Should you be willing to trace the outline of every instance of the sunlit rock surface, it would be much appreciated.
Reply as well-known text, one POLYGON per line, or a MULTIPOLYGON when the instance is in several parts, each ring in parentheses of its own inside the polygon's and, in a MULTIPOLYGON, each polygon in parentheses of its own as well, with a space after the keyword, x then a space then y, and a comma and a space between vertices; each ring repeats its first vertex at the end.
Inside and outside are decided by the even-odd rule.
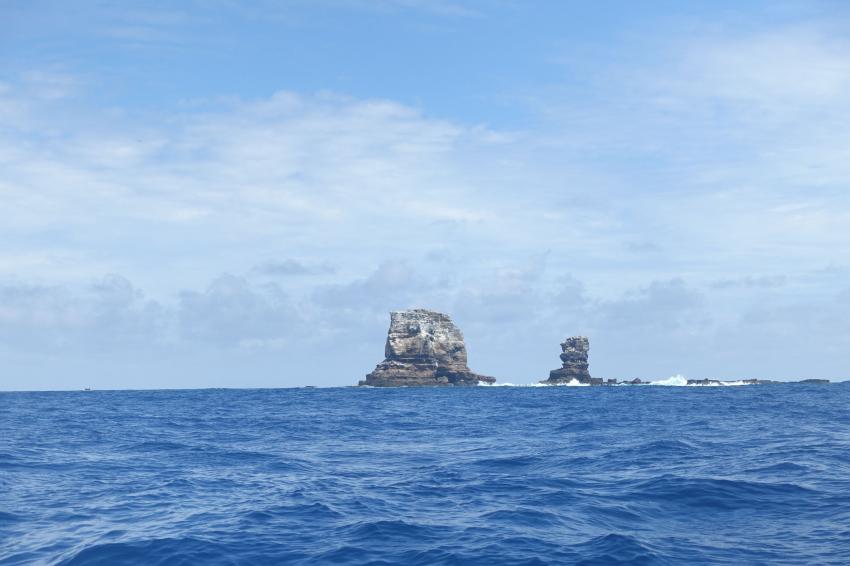
POLYGON ((391 321, 385 348, 385 359, 358 384, 383 387, 402 386, 461 386, 476 385, 480 382, 493 383, 495 378, 472 373, 467 366, 467 354, 463 336, 448 315, 424 309, 391 312, 391 321))

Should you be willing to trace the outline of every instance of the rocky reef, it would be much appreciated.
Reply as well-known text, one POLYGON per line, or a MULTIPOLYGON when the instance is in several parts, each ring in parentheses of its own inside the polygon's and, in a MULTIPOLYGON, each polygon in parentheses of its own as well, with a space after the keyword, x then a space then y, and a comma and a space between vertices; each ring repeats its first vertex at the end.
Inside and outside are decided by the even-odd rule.
POLYGON ((566 338, 561 344, 562 352, 559 357, 562 361, 562 367, 551 371, 548 379, 540 382, 546 384, 568 383, 574 380, 583 384, 603 384, 602 379, 595 379, 590 376, 588 359, 589 341, 586 336, 574 336, 566 338))
POLYGON ((392 311, 385 349, 385 358, 359 385, 382 387, 415 386, 473 386, 480 382, 493 383, 495 378, 472 373, 467 365, 467 353, 462 333, 448 315, 424 309, 392 311))

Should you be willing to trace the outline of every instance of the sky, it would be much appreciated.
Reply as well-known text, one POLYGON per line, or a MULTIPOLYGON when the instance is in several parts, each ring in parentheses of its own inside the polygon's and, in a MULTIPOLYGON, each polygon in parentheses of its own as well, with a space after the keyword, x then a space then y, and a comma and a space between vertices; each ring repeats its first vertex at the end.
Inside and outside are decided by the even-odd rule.
POLYGON ((465 334, 471 370, 514 383, 532 383, 559 366, 559 342, 571 334, 589 336, 591 373, 597 377, 661 379, 677 374, 695 378, 850 379, 850 5, 843 1, 582 2, 499 0, 78 1, 0 0, 0 390, 326 386, 353 385, 382 360, 390 310, 429 308, 449 313, 465 334))

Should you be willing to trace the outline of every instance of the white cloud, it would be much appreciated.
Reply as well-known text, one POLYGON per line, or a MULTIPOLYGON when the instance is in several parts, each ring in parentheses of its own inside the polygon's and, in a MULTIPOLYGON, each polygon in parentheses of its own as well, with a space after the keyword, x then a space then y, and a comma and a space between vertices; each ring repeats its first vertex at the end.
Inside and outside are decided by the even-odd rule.
POLYGON ((272 277, 312 276, 313 275, 328 275, 332 274, 336 271, 336 267, 328 261, 317 263, 305 262, 290 258, 285 259, 266 261, 257 265, 252 268, 253 272, 272 277))
POLYGON ((25 92, 29 96, 51 101, 62 99, 71 96, 80 89, 79 79, 75 76, 69 73, 43 70, 31 70, 23 74, 21 84, 25 92))
MULTIPOLYGON (((254 99, 212 99, 152 111, 92 108, 79 95, 86 83, 69 76, 32 73, 0 85, 0 119, 9 127, 0 132, 1 277, 15 281, 1 288, 0 322, 6 346, 91 349, 152 348, 265 356, 312 371, 307 355, 342 347, 358 367, 378 361, 388 309, 423 306, 452 312, 467 334, 476 369, 499 376, 529 371, 541 377, 557 363, 557 341, 565 333, 586 332, 593 338, 596 368, 605 376, 716 372, 721 359, 741 361, 748 347, 774 377, 790 377, 804 366, 781 367, 773 359, 796 325, 808 332, 806 351, 827 360, 819 369, 831 375, 848 359, 836 346, 847 333, 848 314, 831 302, 847 286, 841 276, 815 276, 826 264, 845 275, 850 245, 850 162, 847 42, 816 27, 762 33, 660 40, 670 51, 645 55, 630 69, 599 70, 607 84, 559 98, 538 93, 546 106, 547 123, 524 131, 504 131, 429 115, 427 111, 390 100, 283 91, 254 99), (91 277, 109 272, 126 274, 92 286, 91 277)), ((356 382, 341 374, 336 384, 356 382)))
POLYGON ((682 63, 685 67, 683 81, 677 88, 687 89, 693 97, 719 98, 746 103, 755 103, 765 109, 791 109, 838 101, 844 103, 846 91, 850 85, 850 42, 814 28, 790 28, 734 37, 717 37, 692 43, 687 49, 682 63))
POLYGON ((362 260, 375 265, 389 257, 423 257, 427 251, 449 243, 460 257, 488 262, 501 255, 531 249, 550 238, 609 238, 599 230, 612 222, 584 196, 585 186, 551 181, 527 159, 525 141, 489 131, 480 125, 464 125, 428 117, 416 109, 385 100, 359 100, 325 92, 310 97, 282 91, 268 98, 251 101, 231 100, 168 115, 156 121, 89 110, 88 120, 66 120, 59 109, 42 107, 46 114, 13 137, 0 138, 0 148, 8 148, 7 166, 0 178, 4 204, 15 211, 3 228, 12 254, 33 253, 32 240, 45 232, 63 235, 37 251, 45 260, 28 275, 62 279, 62 267, 49 259, 79 252, 78 264, 126 273, 159 295, 182 287, 194 286, 222 271, 244 272, 268 257, 297 255, 318 265, 331 260, 343 274, 363 274, 362 260), (40 124, 50 118, 63 129, 48 137, 41 135, 40 124), (563 203, 554 216, 549 198, 554 192, 563 203), (529 184, 545 192, 539 199, 523 188, 529 184), (169 280, 157 276, 161 269, 169 270, 169 280))
MULTIPOLYGON (((13 283, 0 284, 0 357, 35 367, 44 360, 101 360, 104 373, 140 357, 176 363, 171 369, 159 367, 155 383, 168 385, 168 372, 210 371, 222 385, 239 385, 245 372, 232 373, 232 363, 250 368, 252 383, 275 385, 322 383, 341 385, 353 383, 381 357, 389 310, 413 307, 433 308, 451 313, 464 332, 473 366, 506 381, 538 379, 558 364, 557 344, 565 335, 584 334, 591 337, 593 373, 600 376, 660 378, 682 370, 694 376, 733 378, 756 377, 787 379, 814 376, 841 379, 846 366, 840 363, 850 336, 850 309, 846 290, 831 297, 802 298, 778 293, 759 293, 732 316, 715 309, 722 295, 699 290, 682 280, 654 281, 609 299, 587 292, 584 283, 571 277, 561 281, 560 293, 551 293, 533 265, 507 267, 488 281, 459 281, 442 271, 434 280, 400 262, 379 265, 369 277, 321 289, 313 296, 287 295, 280 286, 230 275, 219 276, 201 290, 185 289, 174 302, 162 303, 148 300, 142 290, 123 277, 111 275, 80 288, 13 283), (790 349, 805 355, 786 356, 790 349)), ((2 387, 23 387, 19 381, 8 381, 2 387)))
POLYGON ((10 281, 0 286, 0 346, 25 352, 47 354, 57 350, 71 350, 88 352, 94 354, 104 349, 151 348, 166 339, 164 314, 159 304, 148 299, 125 278, 113 274, 78 289, 57 285, 43 285, 10 281))
POLYGON ((272 283, 253 285, 243 278, 230 275, 223 275, 215 279, 203 292, 185 290, 181 293, 176 311, 181 337, 189 342, 201 342, 220 347, 235 347, 252 350, 267 346, 277 349, 286 344, 290 336, 295 335, 303 328, 303 323, 297 310, 280 287, 272 283))

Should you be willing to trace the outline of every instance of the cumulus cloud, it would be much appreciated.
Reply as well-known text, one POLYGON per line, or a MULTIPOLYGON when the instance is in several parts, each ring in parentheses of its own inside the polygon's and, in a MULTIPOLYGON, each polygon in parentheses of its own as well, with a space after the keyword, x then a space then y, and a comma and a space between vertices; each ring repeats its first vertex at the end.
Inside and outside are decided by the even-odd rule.
POLYGON ((313 299, 316 304, 330 311, 349 312, 358 316, 368 312, 385 314, 387 311, 403 309, 408 305, 415 304, 423 299, 423 293, 433 291, 433 281, 425 274, 416 270, 411 264, 403 260, 381 262, 374 271, 364 278, 358 278, 348 283, 319 286, 313 294, 313 299))
POLYGON ((850 63, 847 56, 850 51, 850 44, 845 38, 831 35, 812 27, 791 27, 743 35, 709 38, 692 43, 685 53, 689 81, 680 85, 694 96, 715 98, 758 104, 764 108, 781 107, 795 109, 820 103, 840 101, 850 82, 850 63))
POLYGON ((669 330, 692 327, 695 322, 691 316, 701 304, 702 298, 699 293, 690 288, 680 278, 667 281, 654 281, 647 286, 628 292, 620 299, 602 302, 598 307, 601 323, 612 329, 619 329, 631 333, 643 328, 662 327, 669 330))
MULTIPOLYGON (((572 277, 559 278, 557 292, 552 293, 538 270, 529 266, 492 274, 495 280, 463 281, 438 276, 431 280, 402 262, 388 262, 378 266, 370 275, 299 296, 289 294, 276 284, 226 274, 216 277, 204 289, 184 289, 174 301, 162 303, 146 299, 143 291, 122 276, 110 275, 80 288, 6 282, 0 288, 0 352, 6 360, 37 365, 57 353, 67 362, 110 356, 115 365, 128 363, 144 353, 148 359, 179 360, 182 371, 220 372, 238 361, 251 369, 255 382, 271 385, 322 383, 341 385, 352 383, 381 357, 389 310, 418 307, 431 308, 451 313, 466 335, 470 356, 476 368, 506 380, 543 378, 557 363, 557 344, 565 335, 584 334, 592 337, 592 370, 599 376, 659 378, 686 368, 694 376, 790 378, 813 376, 840 378, 834 359, 840 359, 850 338, 850 312, 845 290, 829 300, 813 299, 807 302, 785 296, 765 296, 730 317, 712 310, 717 298, 680 279, 662 280, 628 290, 618 297, 605 298, 588 292, 586 284, 572 277)), ((233 373, 223 375, 224 383, 238 383, 233 373)))
POLYGON ((80 86, 78 78, 72 74, 65 72, 51 71, 40 69, 25 72, 22 76, 21 86, 30 96, 50 101, 66 98, 70 96, 79 90, 80 86))
MULTIPOLYGON (((550 139, 558 139, 568 127, 591 159, 610 164, 610 151, 637 163, 620 182, 629 187, 612 200, 628 207, 627 218, 620 227, 619 235, 628 235, 627 251, 640 252, 639 242, 653 242, 664 254, 630 253, 630 266, 652 266, 655 278, 687 275, 705 282, 736 278, 758 266, 771 271, 786 264, 805 271, 835 260, 837 250, 850 246, 850 231, 843 228, 850 219, 850 197, 843 187, 850 171, 850 145, 843 134, 850 108, 844 89, 850 79, 850 43, 825 21, 789 26, 770 24, 752 26, 692 27, 686 37, 672 33, 656 38, 651 44, 635 39, 635 55, 623 66, 607 67, 590 76, 591 88, 539 94, 535 98, 550 127, 550 139), (601 90, 612 94, 601 105, 592 94, 601 90), (662 275, 658 267, 676 265, 662 275)), ((581 73, 580 66, 568 70, 581 73)))
POLYGON ((761 276, 748 276, 730 279, 723 279, 715 281, 710 284, 711 288, 720 289, 743 288, 762 288, 767 289, 772 288, 781 287, 787 284, 787 277, 784 275, 765 275, 761 276))
MULTIPOLYGON (((309 96, 280 92, 266 99, 203 104, 195 111, 172 116, 161 126, 94 112, 85 128, 67 116, 48 112, 59 129, 54 136, 44 137, 39 123, 29 122, 14 137, 0 135, 0 159, 6 164, 0 182, 5 201, 18 212, 3 227, 10 251, 30 245, 32 235, 45 231, 71 235, 60 252, 57 240, 36 275, 57 276, 63 267, 49 260, 83 249, 88 257, 77 257, 77 266, 90 261, 89 270, 101 269, 94 257, 120 262, 118 241, 102 234, 120 234, 125 241, 144 238, 151 261, 178 257, 196 273, 210 278, 226 264, 243 270, 258 265, 258 256, 276 257, 295 247, 303 252, 300 262, 322 271, 331 263, 341 269, 355 265, 357 258, 379 263, 382 254, 438 246, 450 232, 463 237, 466 251, 507 235, 499 229, 512 220, 501 211, 508 205, 507 195, 481 200, 490 188, 475 151, 501 145, 488 140, 486 130, 424 117, 420 111, 387 100, 358 100, 331 94, 309 96), (214 262, 206 251, 212 247, 219 250, 214 262)), ((8 99, 18 101, 23 94, 13 87, 8 99)), ((290 262, 276 267, 291 272, 298 269, 290 262)))
POLYGON ((184 290, 175 302, 163 304, 146 298, 143 292, 126 278, 113 274, 81 287, 8 282, 0 286, 0 344, 35 354, 66 350, 93 353, 140 348, 147 350, 183 348, 201 343, 209 346, 258 349, 266 346, 276 349, 301 330, 301 318, 285 294, 274 284, 252 284, 243 278, 224 274, 215 279, 202 291, 184 290))
POLYGON ((539 310, 542 304, 541 290, 541 282, 546 270, 549 252, 521 263, 505 263, 487 270, 463 281, 459 284, 454 303, 454 309, 460 316, 474 324, 507 324, 520 321, 525 322, 538 318, 541 314, 539 310))
POLYGON ((163 332, 167 323, 162 307, 155 301, 146 299, 143 293, 124 277, 109 274, 98 281, 78 289, 72 289, 65 286, 7 282, 0 285, 0 345, 35 352, 48 352, 67 349, 97 352, 105 349, 145 347, 158 343, 167 338, 163 332))
POLYGON ((335 266, 328 261, 317 263, 304 262, 294 259, 289 259, 264 262, 253 267, 251 271, 261 274, 274 277, 280 276, 284 277, 333 274, 336 270, 335 266))
MULTIPOLYGON (((372 365, 391 309, 423 306, 451 312, 464 329, 478 370, 500 376, 507 371, 543 377, 557 359, 557 340, 576 332, 592 336, 595 368, 604 375, 662 377, 679 371, 708 374, 726 366, 794 378, 809 357, 826 360, 819 369, 833 377, 847 362, 846 276, 850 218, 850 145, 846 142, 850 48, 828 25, 815 25, 655 34, 651 46, 640 33, 624 67, 608 59, 593 67, 572 66, 570 78, 548 89, 526 84, 539 116, 514 131, 433 113, 433 108, 375 96, 281 90, 241 97, 209 96, 151 108, 99 105, 95 84, 57 67, 11 73, 0 86, 0 193, 5 214, 0 225, 0 345, 7 354, 29 352, 31 362, 44 351, 192 351, 221 361, 273 356, 311 372, 308 355, 335 350, 357 367, 372 365), (807 355, 780 363, 782 346, 792 342, 807 355), (101 273, 123 273, 95 281, 101 273)), ((102 33, 125 46, 167 45, 183 24, 181 13, 108 13, 99 23, 102 33)), ((379 10, 436 10, 450 15, 458 3, 384 2, 379 10)), ((340 373, 336 384, 356 382, 340 373)))
POLYGON ((217 278, 202 292, 186 290, 180 294, 177 314, 181 336, 188 341, 208 343, 217 346, 257 349, 269 348, 278 349, 286 345, 289 339, 303 327, 299 314, 280 287, 272 283, 255 286, 243 278, 225 274, 217 278))

